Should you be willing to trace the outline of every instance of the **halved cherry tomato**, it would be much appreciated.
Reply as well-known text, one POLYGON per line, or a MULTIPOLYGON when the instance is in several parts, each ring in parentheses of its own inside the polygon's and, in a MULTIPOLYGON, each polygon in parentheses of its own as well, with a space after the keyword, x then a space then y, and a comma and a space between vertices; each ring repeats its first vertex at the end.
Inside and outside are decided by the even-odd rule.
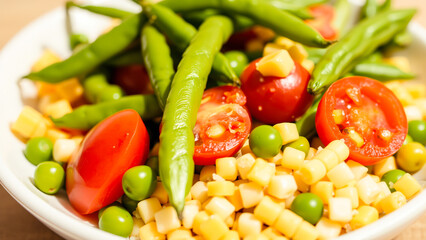
POLYGON ((239 88, 231 86, 223 86, 212 88, 205 91, 202 100, 197 116, 196 124, 193 130, 195 139, 194 158, 195 165, 209 165, 214 164, 217 158, 233 156, 240 148, 248 136, 251 129, 251 120, 249 114, 244 106, 246 102, 246 98, 243 92, 239 88))
POLYGON ((261 73, 256 70, 256 64, 260 59, 250 63, 243 72, 241 76, 241 80, 242 84, 241 88, 247 97, 247 106, 250 112, 255 118, 264 123, 273 124, 283 122, 291 122, 302 115, 311 104, 314 97, 307 92, 307 85, 310 78, 309 72, 299 64, 295 62, 295 67, 290 74, 286 78, 276 77, 264 77, 261 73))
POLYGON ((324 39, 329 40, 335 40, 337 37, 338 33, 334 26, 333 27, 333 22, 335 14, 335 11, 333 7, 329 5, 323 4, 319 4, 321 5, 316 5, 309 8, 309 10, 311 14, 314 18, 305 20, 305 24, 306 23, 315 29, 322 35, 324 39))
POLYGON ((113 82, 119 85, 128 95, 139 94, 149 94, 153 92, 150 82, 149 77, 143 65, 137 64, 132 65, 117 67, 114 71, 113 82))
POLYGON ((149 138, 145 126, 137 112, 133 110, 123 110, 107 118, 94 127, 86 136, 80 148, 71 158, 66 171, 66 190, 71 204, 80 214, 90 214, 114 202, 123 194, 122 183, 122 177, 127 170, 132 167, 143 164, 147 157, 149 149, 149 138))
POLYGON ((350 154, 349 159, 356 161, 364 165, 371 165, 385 158, 394 154, 402 145, 407 134, 407 119, 402 105, 395 95, 384 85, 378 81, 364 77, 349 77, 339 80, 330 86, 323 96, 319 104, 316 116, 316 126, 317 132, 324 145, 336 139, 344 139, 350 150, 350 154))

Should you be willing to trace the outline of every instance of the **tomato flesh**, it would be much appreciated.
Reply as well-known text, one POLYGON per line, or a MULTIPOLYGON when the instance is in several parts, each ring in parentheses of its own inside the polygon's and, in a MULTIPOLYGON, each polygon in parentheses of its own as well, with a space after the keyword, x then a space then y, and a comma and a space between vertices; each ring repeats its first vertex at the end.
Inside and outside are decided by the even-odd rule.
POLYGON ((350 149, 350 154, 349 159, 359 162, 365 165, 371 165, 385 158, 394 154, 402 145, 407 133, 407 121, 403 107, 395 95, 381 83, 375 80, 363 77, 349 77, 340 80, 331 85, 322 98, 317 110, 316 121, 317 134, 325 145, 336 139, 343 139, 350 149), (335 118, 338 112, 339 117, 335 118))
POLYGON ((230 86, 223 86, 206 90, 203 96, 200 108, 197 114, 197 120, 193 131, 195 140, 194 155, 194 162, 198 165, 209 165, 214 164, 217 158, 233 156, 240 148, 247 138, 251 128, 251 119, 244 105, 246 102, 246 98, 244 94, 239 88, 230 86))
POLYGON ((322 35, 324 39, 329 40, 333 40, 337 39, 338 34, 332 23, 334 19, 335 15, 335 11, 333 7, 329 5, 323 4, 319 5, 318 5, 310 7, 309 10, 311 14, 314 18, 312 19, 305 20, 305 24, 306 23, 315 29, 322 35))
POLYGON ((71 158, 66 171, 66 187, 69 200, 76 211, 82 214, 90 214, 116 201, 123 193, 121 181, 124 174, 131 167, 143 164, 147 157, 149 149, 149 138, 146 128, 137 112, 133 110, 123 110, 107 118, 94 127, 86 136, 80 148, 71 158))

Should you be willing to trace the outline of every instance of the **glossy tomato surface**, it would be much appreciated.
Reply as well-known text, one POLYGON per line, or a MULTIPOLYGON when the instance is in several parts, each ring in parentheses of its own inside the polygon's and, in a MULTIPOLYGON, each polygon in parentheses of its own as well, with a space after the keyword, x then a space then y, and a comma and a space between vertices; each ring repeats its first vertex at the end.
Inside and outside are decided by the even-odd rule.
POLYGON ((337 39, 338 33, 338 32, 333 25, 333 23, 335 16, 335 11, 333 7, 333 6, 328 5, 324 4, 319 4, 321 5, 316 5, 309 8, 310 13, 313 17, 313 19, 311 19, 305 20, 305 24, 306 23, 315 29, 322 35, 324 39, 329 40, 333 40, 337 39))
POLYGON ((271 76, 265 77, 256 69, 256 63, 261 59, 257 59, 249 64, 241 75, 242 89, 247 98, 247 106, 251 115, 258 120, 265 123, 272 124, 283 122, 291 122, 304 113, 311 104, 313 100, 313 96, 309 94, 306 90, 310 75, 301 65, 295 62, 295 67, 288 76, 284 78, 271 76))
POLYGON ((123 110, 107 118, 94 127, 86 136, 77 152, 71 158, 66 171, 66 190, 71 204, 80 214, 90 214, 115 201, 123 194, 122 183, 122 177, 127 170, 132 167, 143 164, 147 157, 149 149, 149 138, 145 126, 137 112, 133 110, 123 110))
POLYGON ((117 67, 114 71, 113 81, 117 84, 122 87, 125 92, 129 95, 138 94, 149 94, 153 92, 150 82, 149 77, 145 68, 140 64, 134 64, 132 65, 117 67))
POLYGON ((402 145, 407 134, 407 119, 402 105, 395 95, 381 82, 364 77, 347 77, 333 83, 325 93, 320 102, 316 116, 316 127, 318 135, 325 145, 336 139, 344 139, 350 150, 349 159, 353 160, 365 165, 371 165, 385 158, 394 154, 402 145))
POLYGON ((233 156, 240 148, 246 140, 251 129, 251 121, 250 116, 245 107, 246 99, 245 95, 239 88, 231 86, 222 86, 209 89, 205 91, 202 100, 197 116, 196 124, 193 130, 195 139, 194 158, 195 165, 209 165, 214 164, 217 158, 233 156))

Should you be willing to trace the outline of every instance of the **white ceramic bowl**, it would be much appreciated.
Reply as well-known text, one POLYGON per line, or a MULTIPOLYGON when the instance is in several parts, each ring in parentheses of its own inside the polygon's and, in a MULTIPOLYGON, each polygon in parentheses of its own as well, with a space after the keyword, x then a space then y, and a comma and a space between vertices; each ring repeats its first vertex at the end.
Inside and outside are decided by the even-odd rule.
MULTIPOLYGON (((34 104, 35 89, 27 82, 18 83, 19 79, 30 71, 30 67, 39 57, 46 46, 64 57, 69 56, 66 34, 64 28, 65 17, 63 9, 58 9, 41 17, 29 25, 16 35, 0 52, 0 164, 0 180, 5 189, 26 209, 48 227, 66 239, 124 239, 97 229, 97 216, 80 216, 68 203, 65 192, 61 192, 56 196, 45 195, 32 184, 32 178, 35 167, 27 161, 22 153, 25 146, 10 132, 10 125, 18 116, 24 104, 30 105, 34 104)), ((421 216, 426 210, 426 190, 417 196, 400 209, 363 228, 344 235, 339 239, 389 239, 395 236, 421 216)), ((407 49, 400 53, 409 57, 413 70, 420 79, 426 80, 426 70, 422 65, 426 55, 426 30, 413 22, 409 27, 414 36, 413 44, 407 49)), ((76 31, 87 34, 93 40, 109 23, 108 18, 94 15, 81 10, 72 10, 73 24, 76 31)), ((125 9, 137 11, 137 6, 128 1, 108 1, 90 1, 94 4, 100 3, 104 5, 118 6, 125 9)), ((426 181, 426 170, 424 169, 416 174, 416 178, 422 181, 426 181)))

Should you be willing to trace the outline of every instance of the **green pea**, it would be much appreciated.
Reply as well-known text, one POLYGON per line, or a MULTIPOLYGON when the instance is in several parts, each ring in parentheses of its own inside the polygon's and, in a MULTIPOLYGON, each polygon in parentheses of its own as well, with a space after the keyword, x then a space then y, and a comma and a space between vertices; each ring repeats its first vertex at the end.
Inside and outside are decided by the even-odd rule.
POLYGON ((139 202, 139 201, 134 200, 129 198, 126 194, 123 194, 122 199, 121 198, 123 206, 131 213, 136 210, 137 206, 139 202))
POLYGON ((311 193, 303 193, 296 196, 296 197, 293 201, 290 208, 292 211, 300 216, 305 220, 310 223, 314 225, 319 221, 323 214, 323 202, 320 197, 315 194, 311 193))
POLYGON ((62 166, 56 162, 52 161, 46 161, 37 165, 34 175, 34 183, 37 188, 41 191, 47 194, 53 194, 57 193, 64 183, 65 176, 65 172, 62 166))
POLYGON ((112 84, 103 88, 101 92, 98 96, 97 102, 103 102, 107 101, 116 100, 124 96, 124 91, 117 85, 112 84))
POLYGON ((310 146, 309 142, 305 137, 301 136, 298 139, 285 145, 284 144, 284 148, 289 147, 291 147, 301 151, 305 153, 305 156, 307 156, 309 152, 310 146))
POLYGON ((418 142, 424 145, 426 145, 426 121, 422 120, 413 120, 408 123, 408 133, 412 138, 415 142, 418 142))
POLYGON ((231 66, 237 75, 240 76, 243 71, 248 64, 248 59, 245 53, 242 53, 244 52, 233 50, 235 51, 229 51, 225 53, 224 54, 228 60, 231 66))
POLYGON ((152 169, 156 176, 159 176, 158 160, 158 156, 153 156, 149 158, 148 158, 145 164, 146 165, 150 167, 152 169))
POLYGON ((98 211, 98 219, 100 219, 102 215, 106 208, 107 209, 109 207, 113 206, 117 206, 121 207, 121 206, 120 202, 116 201, 114 202, 113 203, 102 208, 98 211))
POLYGON ((424 146, 420 143, 416 142, 412 142, 402 146, 397 153, 396 157, 396 161, 399 167, 403 170, 407 172, 412 173, 419 171, 423 166, 426 160, 426 150, 424 146))
POLYGON ((149 197, 155 189, 157 181, 157 177, 153 171, 150 167, 145 165, 142 165, 131 168, 124 173, 122 180, 122 186, 125 193, 129 198, 135 200, 139 201, 149 197))
POLYGON ((83 84, 85 98, 90 102, 92 103, 96 103, 99 95, 101 94, 103 89, 107 87, 109 84, 106 77, 105 73, 101 72, 95 72, 90 75, 84 79, 83 84))
POLYGON ((407 135, 403 143, 403 145, 405 145, 411 142, 413 142, 413 138, 409 135, 407 133, 407 135))
POLYGON ((391 192, 395 192, 395 190, 393 186, 394 183, 403 176, 406 172, 402 170, 398 169, 394 169, 387 172, 382 176, 381 181, 385 182, 390 190, 391 192))
POLYGON ((24 154, 28 161, 32 163, 33 165, 37 165, 42 162, 47 161, 52 159, 52 155, 53 145, 52 141, 48 138, 44 137, 35 137, 37 138, 32 138, 27 142, 26 147, 24 151, 24 154))
POLYGON ((120 236, 124 237, 128 237, 131 233, 133 229, 133 221, 132 217, 128 211, 122 207, 116 206, 110 206, 104 210, 99 220, 98 224, 100 229, 107 232, 120 236))
POLYGON ((263 158, 271 158, 278 154, 282 145, 282 139, 280 134, 278 130, 277 130, 271 126, 267 125, 262 125, 253 129, 249 137, 249 145, 253 153, 257 156, 263 158))

